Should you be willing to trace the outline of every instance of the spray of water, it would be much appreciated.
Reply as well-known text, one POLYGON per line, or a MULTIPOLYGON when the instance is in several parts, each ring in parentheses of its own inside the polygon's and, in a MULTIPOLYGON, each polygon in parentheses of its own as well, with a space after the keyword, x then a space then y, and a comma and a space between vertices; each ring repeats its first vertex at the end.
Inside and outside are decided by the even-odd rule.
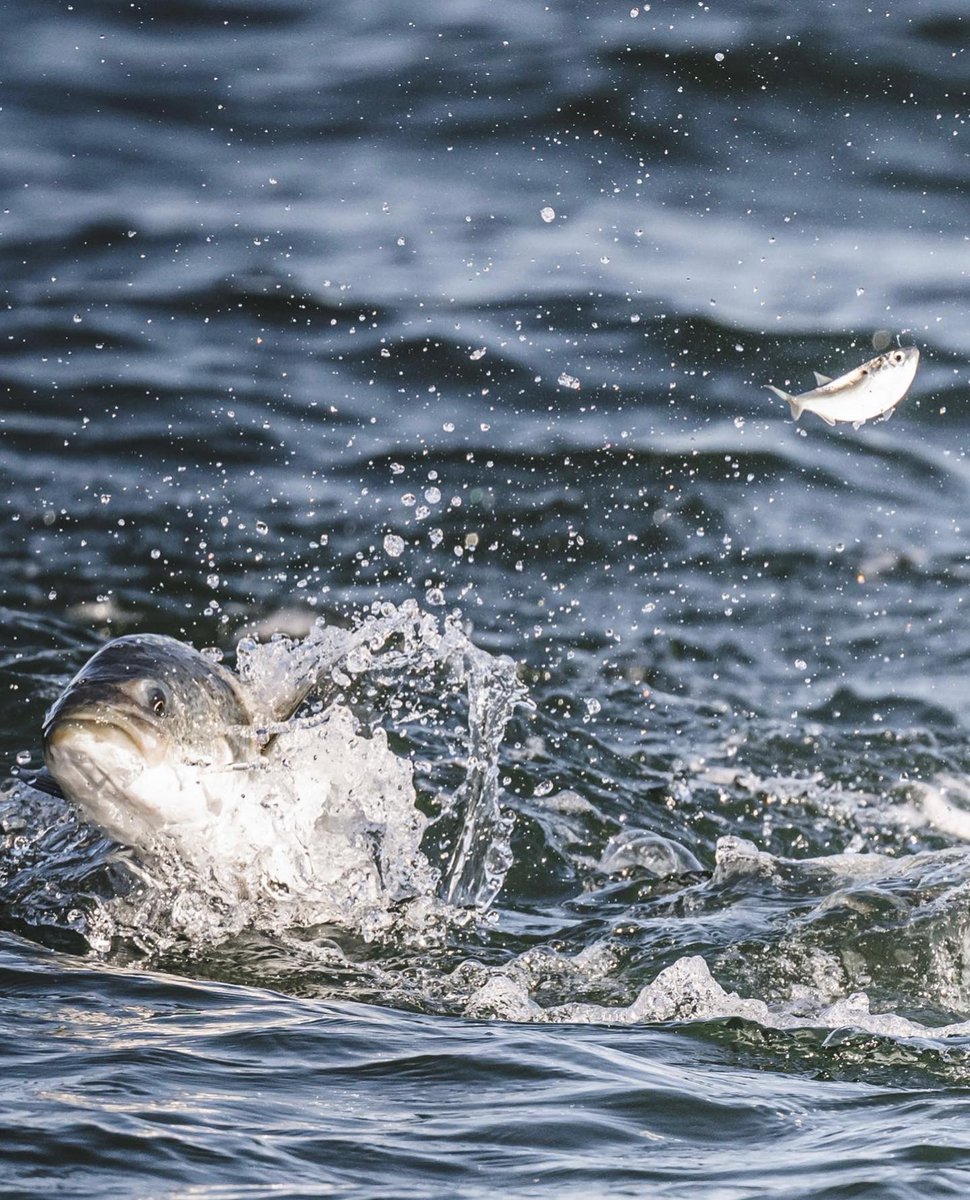
POLYGON ((85 929, 88 942, 104 951, 125 943, 156 955, 175 944, 206 945, 248 928, 273 932, 333 924, 369 941, 393 933, 420 936, 487 908, 500 888, 510 859, 510 821, 502 812, 498 765, 499 748, 510 714, 525 697, 513 663, 473 646, 457 614, 440 621, 409 601, 398 607, 385 603, 360 616, 349 629, 318 623, 305 638, 243 639, 237 649, 237 671, 257 713, 277 712, 281 696, 304 696, 304 704, 290 720, 257 722, 249 733, 264 750, 252 763, 198 769, 203 818, 189 827, 173 824, 135 852, 111 851, 124 861, 130 886, 90 912, 85 929), (435 797, 439 813, 420 811, 419 794, 424 761, 436 755, 452 764, 455 787, 435 797), (434 821, 447 820, 452 844, 437 848, 445 869, 430 860, 424 845, 434 821))

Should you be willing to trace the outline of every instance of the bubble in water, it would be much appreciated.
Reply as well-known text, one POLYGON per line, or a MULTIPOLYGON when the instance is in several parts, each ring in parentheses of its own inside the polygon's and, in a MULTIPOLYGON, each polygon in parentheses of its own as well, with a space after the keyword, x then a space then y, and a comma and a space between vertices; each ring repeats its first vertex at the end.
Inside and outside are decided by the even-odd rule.
POLYGON ((257 520, 255 523, 255 528, 258 534, 264 535, 268 533, 269 526, 262 520, 257 520))
POLYGON ((590 698, 585 701, 585 705, 588 713, 592 716, 597 714, 601 711, 602 705, 596 698, 590 698))
POLYGON ((391 534, 387 534, 384 539, 383 544, 385 552, 391 557, 395 558, 400 557, 405 548, 405 544, 404 539, 397 535, 391 534))
POLYGON ((26 766, 31 760, 31 750, 22 750, 16 753, 16 762, 18 766, 26 766))
POLYGON ((723 62, 725 59, 725 54, 722 52, 716 52, 714 56, 716 62, 723 62))
POLYGON ((551 223, 555 220, 556 216, 555 210, 550 206, 545 206, 540 211, 540 216, 544 223, 551 223))
POLYGON ((484 357, 486 353, 486 347, 481 347, 471 352, 470 357, 471 360, 476 361, 484 357))
POLYGON ((581 384, 579 379, 563 371, 558 378, 557 382, 559 386, 576 390, 580 390, 581 384))
POLYGON ((206 582, 208 586, 214 589, 218 587, 220 582, 220 578, 218 574, 212 574, 206 575, 206 582))
POLYGON ((430 504, 435 504, 441 501, 441 492, 439 488, 435 487, 429 487, 424 494, 425 498, 430 504))

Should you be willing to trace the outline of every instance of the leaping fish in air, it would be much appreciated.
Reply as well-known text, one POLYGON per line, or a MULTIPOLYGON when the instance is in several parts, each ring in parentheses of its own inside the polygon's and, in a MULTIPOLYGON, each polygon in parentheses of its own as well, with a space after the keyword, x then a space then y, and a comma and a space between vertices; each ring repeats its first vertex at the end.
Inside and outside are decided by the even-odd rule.
POLYGON ((817 386, 810 391, 794 396, 770 384, 765 386, 790 405, 792 417, 797 421, 804 411, 814 413, 830 426, 840 422, 850 423, 856 428, 872 418, 886 418, 905 397, 913 381, 919 362, 919 350, 914 346, 885 352, 836 379, 815 372, 817 386))

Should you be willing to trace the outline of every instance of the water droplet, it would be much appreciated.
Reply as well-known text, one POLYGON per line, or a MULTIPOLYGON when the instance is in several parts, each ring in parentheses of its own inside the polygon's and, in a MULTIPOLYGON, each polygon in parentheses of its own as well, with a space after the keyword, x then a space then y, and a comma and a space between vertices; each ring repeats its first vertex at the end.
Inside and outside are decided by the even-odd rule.
POLYGON ((385 552, 392 558, 400 557, 405 548, 405 544, 404 539, 397 535, 391 534, 387 534, 384 538, 383 544, 385 552))
POLYGON ((540 211, 540 216, 544 223, 550 223, 554 221, 556 217, 555 210, 550 206, 545 206, 540 211))

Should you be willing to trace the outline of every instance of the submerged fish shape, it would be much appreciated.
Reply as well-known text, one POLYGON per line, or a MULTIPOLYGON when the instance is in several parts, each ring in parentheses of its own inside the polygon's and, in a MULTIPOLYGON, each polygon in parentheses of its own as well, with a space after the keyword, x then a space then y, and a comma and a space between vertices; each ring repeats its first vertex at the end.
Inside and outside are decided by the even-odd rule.
POLYGON ((317 671, 310 672, 298 658, 274 679, 274 688, 258 688, 189 645, 164 635, 140 634, 117 638, 100 649, 74 677, 47 713, 43 725, 45 766, 62 792, 86 817, 118 842, 137 848, 170 831, 205 830, 220 813, 226 791, 217 784, 227 771, 259 767, 272 740, 271 725, 289 718, 317 684, 317 671))
POLYGON ((840 422, 850 423, 856 428, 872 418, 887 418, 906 395, 913 381, 919 362, 919 350, 914 346, 885 352, 836 379, 815 372, 817 387, 800 395, 792 395, 770 384, 765 386, 790 405, 792 417, 797 421, 804 411, 814 413, 830 426, 840 422))

